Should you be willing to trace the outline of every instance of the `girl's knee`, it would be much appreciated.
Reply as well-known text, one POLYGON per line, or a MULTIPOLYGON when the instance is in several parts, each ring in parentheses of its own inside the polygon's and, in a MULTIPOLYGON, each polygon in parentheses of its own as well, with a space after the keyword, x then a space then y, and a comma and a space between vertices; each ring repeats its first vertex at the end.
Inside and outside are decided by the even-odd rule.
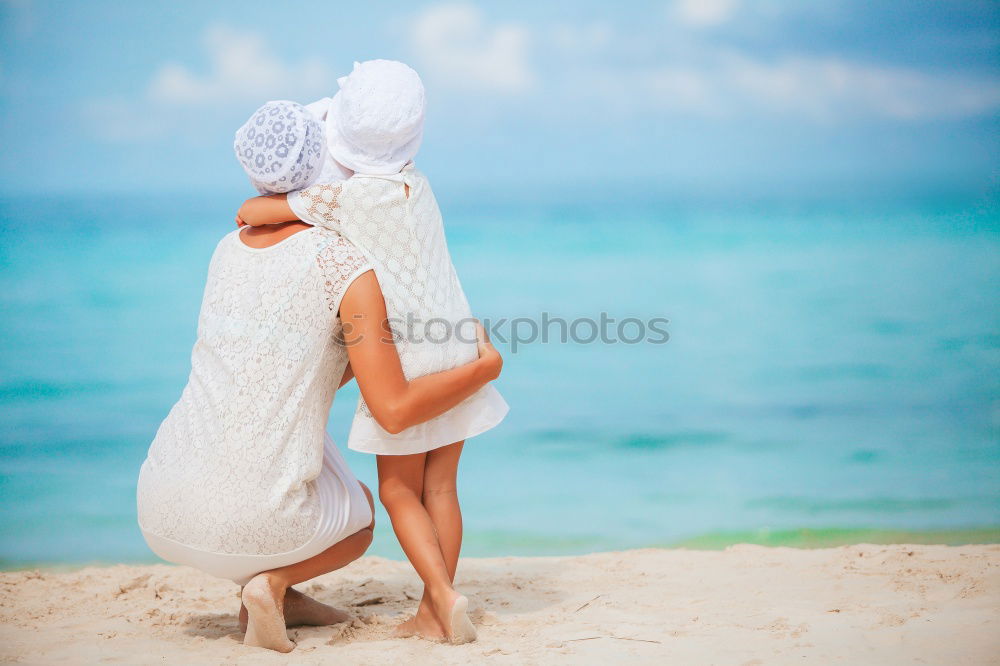
POLYGON ((387 479, 379 483, 379 495, 381 503, 388 508, 394 505, 414 501, 419 501, 422 493, 400 481, 393 479, 387 479))
POLYGON ((425 503, 429 502, 452 501, 457 501, 457 484, 453 483, 429 484, 425 484, 422 494, 422 501, 425 503))

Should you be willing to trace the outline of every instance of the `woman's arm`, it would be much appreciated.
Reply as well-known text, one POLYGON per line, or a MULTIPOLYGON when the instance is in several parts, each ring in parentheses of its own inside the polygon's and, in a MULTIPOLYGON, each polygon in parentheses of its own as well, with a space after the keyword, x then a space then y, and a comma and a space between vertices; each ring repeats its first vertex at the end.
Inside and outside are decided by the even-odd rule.
POLYGON ((373 271, 368 271, 356 279, 347 290, 341 302, 340 313, 350 360, 361 392, 376 421, 387 431, 394 434, 446 412, 498 377, 502 368, 502 359, 480 328, 480 358, 460 367, 410 380, 404 376, 397 351, 388 330, 385 305, 380 287, 373 271))
POLYGON ((277 194, 250 198, 245 201, 237 213, 237 224, 241 221, 250 226, 258 226, 270 224, 275 224, 300 220, 288 205, 286 194, 277 194))

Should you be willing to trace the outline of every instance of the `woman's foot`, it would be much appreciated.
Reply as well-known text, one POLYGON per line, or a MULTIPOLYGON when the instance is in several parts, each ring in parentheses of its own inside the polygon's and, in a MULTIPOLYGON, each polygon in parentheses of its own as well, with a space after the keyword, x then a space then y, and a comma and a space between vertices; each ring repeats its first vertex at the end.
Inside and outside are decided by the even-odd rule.
POLYGON ((283 605, 286 589, 284 585, 264 573, 252 578, 243 589, 241 597, 248 614, 248 622, 244 641, 245 645, 265 648, 284 653, 290 652, 296 646, 287 636, 283 611, 283 605))
POLYGON ((350 615, 344 611, 320 602, 290 587, 286 592, 284 602, 284 614, 286 627, 299 626, 324 626, 336 624, 350 620, 350 615))
MULTIPOLYGON (((344 611, 322 603, 290 587, 285 594, 283 606, 286 627, 303 626, 326 626, 340 623, 350 619, 350 615, 344 611)), ((248 617, 245 605, 241 605, 239 617, 239 626, 241 631, 245 633, 247 629, 248 617)))
POLYGON ((402 638, 417 637, 433 641, 442 641, 446 639, 445 632, 441 624, 434 616, 429 603, 422 600, 415 616, 397 626, 394 632, 394 636, 402 638))

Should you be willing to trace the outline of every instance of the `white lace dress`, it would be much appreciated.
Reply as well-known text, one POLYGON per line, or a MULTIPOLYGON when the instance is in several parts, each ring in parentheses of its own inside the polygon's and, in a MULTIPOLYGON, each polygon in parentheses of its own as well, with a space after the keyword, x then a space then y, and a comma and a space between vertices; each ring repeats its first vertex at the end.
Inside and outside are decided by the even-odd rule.
MULTIPOLYGON (((344 182, 320 184, 287 195, 289 205, 300 220, 341 233, 368 256, 378 277, 404 373, 408 379, 457 367, 476 359, 478 354, 472 314, 448 251, 441 214, 427 178, 410 163, 399 173, 387 176, 355 175, 344 182)), ((489 384, 448 412, 396 434, 387 433, 375 420, 361 398, 348 439, 349 448, 368 453, 394 455, 421 453, 475 436, 500 424, 510 408, 494 387, 489 384)))
POLYGON ((160 557, 242 583, 258 572, 308 559, 371 523, 371 510, 363 491, 325 431, 331 403, 348 362, 338 312, 341 298, 355 278, 371 268, 367 260, 340 234, 316 227, 297 233, 271 247, 256 250, 244 244, 236 230, 221 240, 212 258, 200 316, 188 385, 158 430, 141 470, 137 490, 138 520, 148 544, 160 557))

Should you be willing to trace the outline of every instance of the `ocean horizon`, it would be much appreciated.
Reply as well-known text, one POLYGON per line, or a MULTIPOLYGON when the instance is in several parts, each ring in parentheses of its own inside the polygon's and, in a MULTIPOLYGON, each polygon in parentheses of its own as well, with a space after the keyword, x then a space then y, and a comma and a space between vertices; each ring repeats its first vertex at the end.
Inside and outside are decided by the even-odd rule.
MULTIPOLYGON (((740 542, 811 547, 856 542, 1000 543, 1000 209, 995 202, 927 198, 865 205, 816 201, 707 205, 703 202, 449 204, 442 196, 450 250, 475 314, 494 322, 515 320, 668 319, 666 344, 530 341, 517 346, 496 338, 506 363, 498 387, 512 407, 504 425, 467 443, 458 477, 466 524, 464 556, 550 555, 664 546, 716 548, 740 542)), ((208 260, 218 240, 232 229, 238 198, 141 196, 76 196, 0 198, 0 414, 1 567, 154 561, 136 526, 134 489, 138 470, 157 427, 184 387, 208 260)), ((375 487, 374 457, 347 451, 344 442, 358 395, 354 383, 337 394, 328 429, 362 482, 375 487)), ((373 554, 403 559, 384 512, 379 506, 373 554)))

